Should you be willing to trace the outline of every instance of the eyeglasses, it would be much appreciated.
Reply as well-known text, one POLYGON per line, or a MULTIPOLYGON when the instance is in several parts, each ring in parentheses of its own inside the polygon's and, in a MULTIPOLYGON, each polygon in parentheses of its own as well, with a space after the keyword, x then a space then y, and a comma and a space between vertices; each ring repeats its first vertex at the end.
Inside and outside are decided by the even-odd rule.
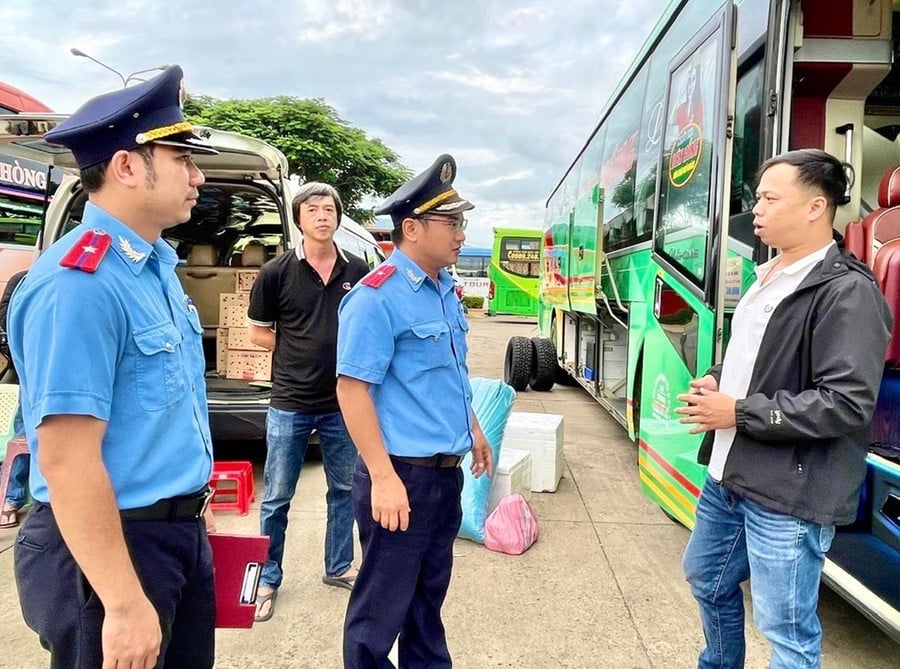
POLYGON ((461 217, 449 219, 444 217, 438 218, 426 215, 419 217, 422 221, 434 221, 445 225, 454 231, 465 231, 468 223, 467 219, 461 217))

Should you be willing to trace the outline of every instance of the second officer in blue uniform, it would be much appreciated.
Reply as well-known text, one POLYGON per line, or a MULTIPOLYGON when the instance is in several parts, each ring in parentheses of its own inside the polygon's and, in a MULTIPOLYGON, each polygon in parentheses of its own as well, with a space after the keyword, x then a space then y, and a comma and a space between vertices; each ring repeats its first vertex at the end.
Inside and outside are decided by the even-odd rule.
POLYGON ((155 667, 200 669, 213 666, 215 606, 210 545, 203 516, 212 464, 212 447, 208 425, 200 322, 175 273, 177 254, 159 235, 164 229, 188 221, 204 177, 192 160, 192 153, 217 153, 192 132, 180 109, 181 68, 173 66, 152 80, 92 99, 46 136, 47 141, 70 148, 81 170, 82 186, 88 194, 80 224, 39 257, 12 297, 8 316, 10 349, 20 378, 23 415, 32 458, 31 481, 35 504, 20 532, 15 551, 15 572, 24 619, 50 653, 53 668, 155 667))
POLYGON ((472 395, 466 361, 468 324, 446 267, 456 262, 466 234, 464 212, 474 207, 452 188, 457 166, 450 155, 441 155, 430 168, 402 186, 375 212, 392 215, 395 249, 389 259, 354 287, 342 302, 339 313, 337 374, 339 402, 349 431, 360 453, 353 479, 353 497, 363 554, 362 564, 349 601, 344 630, 344 666, 351 669, 392 667, 387 655, 399 635, 399 664, 406 669, 450 667, 451 661, 440 613, 450 580, 453 543, 461 523, 462 457, 471 449, 474 476, 492 471, 491 451, 471 408, 472 395))

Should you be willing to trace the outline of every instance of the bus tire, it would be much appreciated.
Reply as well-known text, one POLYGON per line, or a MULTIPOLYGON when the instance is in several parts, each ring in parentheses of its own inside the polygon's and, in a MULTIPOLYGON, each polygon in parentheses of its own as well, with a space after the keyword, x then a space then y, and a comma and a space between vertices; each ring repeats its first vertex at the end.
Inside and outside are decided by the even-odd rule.
POLYGON ((530 379, 533 356, 533 346, 531 340, 522 336, 515 336, 510 338, 506 351, 504 367, 504 381, 518 391, 526 390, 530 379))
POLYGON ((556 351, 553 342, 549 339, 540 337, 530 339, 533 346, 533 359, 529 381, 531 388, 536 391, 548 391, 552 389, 556 379, 557 368, 556 351))

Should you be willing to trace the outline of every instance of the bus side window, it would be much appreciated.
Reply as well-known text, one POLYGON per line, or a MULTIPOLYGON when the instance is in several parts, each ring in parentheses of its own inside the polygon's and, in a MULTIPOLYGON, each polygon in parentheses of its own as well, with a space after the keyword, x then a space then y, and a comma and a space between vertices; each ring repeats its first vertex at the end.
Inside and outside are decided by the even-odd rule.
POLYGON ((730 227, 729 232, 730 236, 743 242, 752 247, 755 243, 752 225, 753 216, 749 214, 755 203, 756 173, 760 164, 761 109, 763 101, 763 89, 764 61, 761 59, 738 75, 735 102, 735 118, 731 182, 730 227))

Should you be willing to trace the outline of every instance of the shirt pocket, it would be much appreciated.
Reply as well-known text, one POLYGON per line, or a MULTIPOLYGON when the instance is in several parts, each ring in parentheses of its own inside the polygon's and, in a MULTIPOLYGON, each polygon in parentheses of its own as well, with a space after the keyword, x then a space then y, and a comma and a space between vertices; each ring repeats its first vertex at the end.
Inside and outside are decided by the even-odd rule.
POLYGON ((457 323, 457 328, 454 329, 453 336, 455 344, 454 348, 458 362, 465 363, 468 351, 467 336, 469 332, 469 323, 464 315, 459 315, 457 323))
POLYGON ((453 363, 453 348, 449 323, 439 320, 434 320, 411 325, 414 367, 419 372, 429 371, 446 367, 453 363))
POLYGON ((186 392, 187 382, 183 361, 182 336, 178 329, 171 323, 163 323, 135 330, 132 335, 136 346, 135 365, 136 393, 140 408, 149 411, 156 411, 166 409, 182 399, 186 392))

